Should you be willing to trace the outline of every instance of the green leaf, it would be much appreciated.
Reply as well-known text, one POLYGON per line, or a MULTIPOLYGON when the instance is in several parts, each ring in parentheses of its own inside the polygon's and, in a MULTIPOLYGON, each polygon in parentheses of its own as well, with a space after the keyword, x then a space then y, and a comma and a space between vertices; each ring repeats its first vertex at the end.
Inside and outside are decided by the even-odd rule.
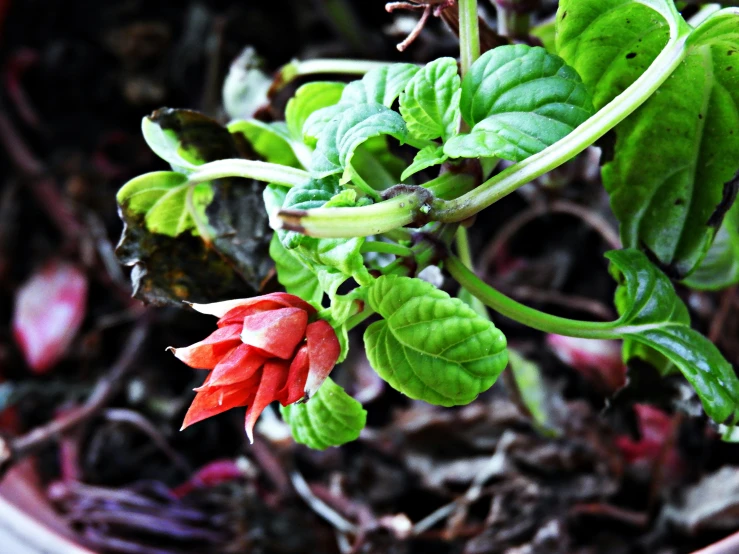
POLYGON ((166 108, 161 108, 142 120, 142 132, 145 140, 152 151, 171 165, 173 170, 183 173, 189 173, 201 164, 219 159, 240 157, 230 133, 216 121, 198 112, 166 108))
POLYGON ((577 73, 560 58, 546 52, 543 48, 524 45, 506 45, 487 52, 474 63, 462 82, 461 107, 462 116, 471 127, 470 135, 456 135, 445 144, 444 153, 452 157, 498 157, 514 161, 520 161, 542 150, 561 139, 592 115, 593 109, 589 93, 577 73))
POLYGON ((509 366, 521 396, 522 400, 532 417, 532 424, 542 435, 550 437, 560 434, 551 422, 549 401, 547 388, 537 364, 525 358, 513 349, 508 349, 509 366))
MULTIPOLYGON (((365 239, 361 237, 349 239, 338 238, 334 239, 321 239, 310 237, 291 231, 277 231, 282 245, 304 265, 314 273, 323 291, 333 298, 338 288, 347 278, 354 277, 360 284, 371 280, 360 251, 365 239)), ((285 197, 281 207, 285 209, 305 210, 324 206, 332 200, 346 204, 348 197, 338 184, 335 176, 318 180, 314 179, 302 186, 291 188, 285 197)), ((273 189, 265 192, 265 202, 271 211, 279 208, 279 192, 273 189)))
POLYGON ((557 54, 576 70, 592 95, 595 108, 600 109, 631 85, 647 68, 665 46, 669 38, 669 26, 666 20, 653 9, 643 3, 633 0, 561 0, 557 16, 556 35, 557 54))
POLYGON ((400 96, 400 112, 407 125, 410 134, 421 140, 433 140, 441 137, 445 140, 457 134, 461 118, 460 106, 461 90, 461 80, 458 73, 457 61, 452 58, 440 58, 428 64, 413 76, 400 96))
POLYGON ((302 131, 304 143, 309 146, 315 148, 319 137, 327 125, 338 115, 346 110, 346 106, 336 105, 332 105, 315 111, 305 120, 302 131))
MULTIPOLYGON (((675 364, 695 389, 707 414, 717 422, 723 422, 736 410, 739 399, 739 382, 733 369, 713 344, 701 334, 691 328, 688 310, 677 295, 669 279, 651 263, 643 253, 634 249, 608 252, 607 256, 611 262, 611 272, 620 284, 616 292, 616 306, 621 316, 616 323, 615 330, 626 340, 634 341, 655 350, 675 364)), ((625 352, 638 353, 638 350, 626 348, 625 352)))
MULTIPOLYGON (((289 189, 283 203, 280 207, 284 209, 301 210, 305 210, 322 207, 330 200, 342 190, 335 176, 321 179, 312 179, 303 185, 289 189)), ((303 240, 307 240, 306 235, 292 231, 280 231, 280 236, 283 244, 286 248, 291 249, 296 248, 303 240)))
POLYGON ((288 101, 285 111, 285 119, 290 135, 297 140, 304 141, 304 125, 310 116, 318 110, 337 104, 346 85, 339 82, 322 82, 318 81, 305 84, 298 88, 294 96, 288 101))
POLYGON ((400 177, 401 181, 404 181, 413 175, 429 167, 442 164, 449 158, 444 152, 444 147, 440 145, 438 146, 429 146, 425 147, 417 153, 411 165, 407 167, 400 177))
POLYGON ((402 143, 405 141, 407 130, 402 117, 397 113, 379 104, 363 104, 344 109, 327 124, 321 133, 312 159, 311 172, 315 177, 320 178, 343 172, 350 165, 355 149, 370 138, 385 135, 393 136, 402 143))
POLYGON ((534 26, 530 30, 530 35, 537 38, 541 41, 543 47, 549 52, 555 54, 557 53, 556 44, 556 18, 551 18, 534 26))
POLYGON ((274 234, 270 243, 269 252, 270 256, 274 261, 278 280, 288 293, 296 295, 316 306, 320 306, 323 298, 323 290, 318 279, 312 270, 302 262, 300 256, 286 249, 282 244, 277 234, 274 234))
POLYGON ((366 411, 362 408, 361 404, 352 398, 338 385, 328 377, 318 391, 310 400, 302 404, 294 404, 279 408, 284 420, 290 427, 295 441, 311 448, 322 450, 332 446, 338 446, 356 440, 366 423, 366 411))
MULTIPOLYGON (((612 160, 607 159, 603 169, 604 186, 609 193, 613 210, 620 223, 622 240, 625 246, 646 249, 674 278, 684 278, 694 271, 710 247, 728 205, 724 201, 725 187, 739 168, 739 70, 737 63, 739 11, 724 10, 707 19, 688 38, 688 54, 669 79, 636 111, 616 128, 612 160)), ((655 58, 668 39, 667 22, 654 11, 635 2, 565 2, 561 5, 558 43, 560 54, 580 72, 600 107, 632 84, 655 58), (617 33, 615 26, 605 35, 599 32, 628 19, 627 33, 617 33)))
POLYGON ((689 287, 700 290, 718 290, 739 283, 739 203, 735 202, 727 214, 720 229, 717 233, 713 243, 698 267, 684 282, 689 287))
MULTIPOLYGON (((117 203, 124 205, 134 213, 143 214, 146 226, 149 231, 175 237, 187 231, 197 234, 196 226, 186 202, 189 185, 186 176, 179 173, 162 171, 144 174, 131 180, 122 187, 117 194, 117 203)), ((213 199, 213 192, 211 186, 205 183, 194 186, 193 195, 193 205, 203 219, 205 216, 205 208, 213 199)))
POLYGON ((421 399, 436 405, 450 406, 466 404, 474 400, 477 395, 491 387, 507 363, 506 340, 502 333, 489 321, 479 316, 459 299, 450 298, 448 294, 421 280, 397 276, 384 276, 377 279, 369 290, 367 299, 369 306, 384 318, 369 326, 364 336, 367 354, 372 367, 394 388, 414 399, 421 399))
POLYGON ((284 123, 279 122, 267 123, 251 119, 232 122, 228 126, 228 130, 232 133, 242 133, 255 152, 263 159, 268 162, 298 168, 302 167, 292 148, 290 136, 284 123))
POLYGON ((389 109, 414 75, 419 71, 420 67, 413 64, 398 63, 371 70, 365 74, 362 79, 351 83, 346 87, 342 95, 340 103, 346 105, 371 104, 375 103, 383 105, 389 109))

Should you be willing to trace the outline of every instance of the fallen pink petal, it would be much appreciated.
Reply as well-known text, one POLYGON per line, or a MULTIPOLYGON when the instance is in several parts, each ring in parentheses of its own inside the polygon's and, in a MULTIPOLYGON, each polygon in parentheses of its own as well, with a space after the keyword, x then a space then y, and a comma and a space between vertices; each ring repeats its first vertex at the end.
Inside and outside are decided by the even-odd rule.
POLYGON ((43 373, 49 370, 63 358, 78 332, 85 317, 88 290, 87 277, 77 266, 61 261, 51 261, 31 276, 16 294, 13 318, 13 335, 23 354, 29 367, 36 373, 43 373))

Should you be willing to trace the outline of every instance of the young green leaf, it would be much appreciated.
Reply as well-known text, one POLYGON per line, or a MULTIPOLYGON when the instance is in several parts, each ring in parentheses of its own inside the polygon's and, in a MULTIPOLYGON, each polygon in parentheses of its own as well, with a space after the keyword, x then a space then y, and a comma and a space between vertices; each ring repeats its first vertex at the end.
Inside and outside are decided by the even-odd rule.
POLYGON ((462 82, 461 107, 462 117, 472 128, 470 134, 454 136, 445 144, 444 153, 451 157, 498 157, 514 161, 520 161, 543 150, 567 135, 594 113, 590 95, 576 72, 560 58, 546 52, 543 48, 524 45, 511 45, 497 48, 486 53, 475 62, 462 82))
POLYGON ((327 125, 337 116, 346 110, 346 106, 335 104, 317 110, 309 115, 303 125, 302 131, 304 143, 312 148, 315 148, 319 137, 327 125))
MULTIPOLYGON (((275 209, 307 210, 313 208, 318 208, 323 206, 342 190, 335 176, 321 179, 312 179, 303 185, 291 188, 287 193, 282 204, 275 209)), ((293 231, 280 231, 281 240, 284 246, 289 249, 296 248, 303 240, 308 239, 303 234, 293 231)), ((272 209, 269 213, 273 213, 272 209)))
POLYGON ((366 411, 362 408, 361 404, 348 395, 343 389, 328 377, 312 398, 304 404, 293 404, 279 408, 284 420, 290 427, 295 441, 315 449, 323 450, 331 446, 338 446, 357 439, 366 422, 366 411))
POLYGON ((461 116, 460 108, 461 84, 456 60, 452 58, 439 58, 418 71, 408 83, 400 97, 400 112, 407 125, 410 134, 421 140, 433 140, 441 137, 446 140, 458 133, 461 116))
POLYGON ((293 294, 316 306, 320 306, 323 296, 323 290, 319 281, 314 272, 302 262, 300 256, 285 248, 282 244, 277 234, 275 232, 270 243, 269 254, 274 261, 278 280, 288 293, 293 294))
POLYGON ((183 173, 189 173, 201 164, 219 159, 240 157, 230 133, 216 121, 196 111, 161 108, 142 120, 142 132, 145 140, 152 151, 171 165, 173 170, 183 173))
POLYGON ((712 245, 698 267, 684 282, 689 287, 700 290, 718 290, 739 283, 739 203, 735 201, 734 205, 727 214, 721 227, 718 231, 712 245))
POLYGON ((312 159, 311 172, 317 179, 343 172, 350 165, 355 149, 370 138, 385 135, 393 136, 402 143, 405 141, 407 130, 402 117, 397 113, 377 103, 357 105, 343 110, 326 125, 321 133, 312 159))
POLYGON ((444 154, 444 149, 442 145, 437 146, 429 146, 425 147, 418 152, 410 166, 405 169, 400 177, 401 181, 404 181, 413 175, 429 167, 442 164, 448 159, 448 155, 444 154))
POLYGON ((701 399, 706 413, 717 422, 722 422, 735 412, 739 403, 739 382, 731 365, 722 356, 713 343, 691 328, 688 310, 677 295, 669 279, 651 263, 642 252, 632 249, 608 252, 607 256, 611 262, 611 272, 620 284, 616 293, 616 305, 621 317, 614 325, 614 332, 628 341, 632 340, 655 350, 675 364, 694 388, 701 399))
POLYGON ((194 185, 192 194, 193 206, 204 219, 206 206, 210 203, 213 197, 212 189, 209 184, 189 185, 186 176, 180 173, 162 171, 144 174, 126 183, 117 193, 117 202, 133 213, 144 214, 144 220, 149 231, 175 237, 188 230, 197 235, 197 229, 187 204, 188 189, 194 185))
MULTIPOLYGON (((739 168, 739 73, 734 54, 739 48, 739 11, 723 10, 706 19, 686 40, 687 56, 669 79, 633 114, 616 128, 614 154, 603 167, 603 182, 611 198, 612 208, 621 225, 622 240, 626 246, 646 249, 678 279, 690 275, 707 252, 728 206, 724 199, 725 187, 739 168)), ((565 1, 561 5, 558 43, 560 54, 580 72, 596 98, 596 107, 603 105, 631 84, 657 56, 669 33, 667 21, 653 9, 634 2, 588 2, 565 1), (636 32, 603 34, 598 31, 625 18, 636 32)))
POLYGON ((285 119, 290 135, 296 140, 304 141, 304 125, 310 116, 318 110, 337 104, 345 87, 345 83, 316 81, 305 84, 298 88, 294 96, 288 101, 285 111, 285 119))
MULTIPOLYGON (((360 284, 371 280, 360 251, 365 238, 342 239, 320 239, 306 236, 293 231, 277 231, 283 246, 298 259, 300 263, 314 273, 322 290, 332 298, 342 282, 353 276, 360 284)), ((291 188, 280 205, 279 192, 270 187, 269 192, 265 191, 265 202, 271 212, 279 208, 297 210, 322 207, 334 198, 340 197, 343 204, 347 199, 334 176, 319 180, 312 180, 305 185, 291 188)))
POLYGON ((344 105, 354 105, 370 103, 378 103, 390 108, 414 75, 419 71, 420 67, 413 64, 399 63, 371 70, 365 74, 362 79, 351 83, 346 87, 342 95, 340 103, 344 105))
POLYGON ((372 324, 365 332, 364 339, 368 357, 373 368, 394 388, 414 399, 420 399, 437 405, 450 406, 466 404, 474 400, 477 395, 491 387, 507 363, 506 338, 491 322, 479 316, 459 299, 450 298, 448 294, 421 280, 397 276, 384 276, 377 279, 369 290, 367 299, 369 306, 385 319, 372 324))
POLYGON ((241 133, 246 139, 257 154, 267 162, 298 168, 303 167, 295 154, 291 142, 291 138, 284 123, 279 122, 267 123, 251 119, 235 121, 229 124, 227 128, 232 134, 241 133))

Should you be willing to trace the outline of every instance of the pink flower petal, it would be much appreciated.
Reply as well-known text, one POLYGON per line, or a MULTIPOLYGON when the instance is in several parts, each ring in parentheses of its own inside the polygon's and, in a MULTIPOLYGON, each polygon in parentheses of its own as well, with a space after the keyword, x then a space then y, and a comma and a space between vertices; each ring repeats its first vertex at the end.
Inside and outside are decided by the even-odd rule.
POLYGON ((186 482, 172 489, 172 493, 178 498, 181 498, 197 488, 211 487, 223 483, 229 482, 241 478, 244 474, 237 464, 232 460, 223 459, 211 462, 201 468, 186 482))
POLYGON ((241 339, 244 343, 258 348, 273 356, 286 360, 292 358, 295 348, 305 335, 308 318, 307 312, 298 308, 284 308, 276 310, 249 315, 244 319, 241 339))
MULTIPOLYGON (((205 304, 191 304, 192 308, 201 313, 215 316, 219 318, 223 318, 230 312, 237 309, 244 310, 241 312, 235 312, 229 315, 229 319, 233 317, 241 320, 248 315, 262 311, 284 307, 294 307, 303 309, 311 315, 317 312, 314 308, 297 296, 282 292, 278 292, 251 298, 241 299, 205 304)), ((231 321, 219 321, 219 326, 231 324, 231 321)))
POLYGON ((197 393, 185 417, 181 431, 193 424, 226 411, 232 408, 250 405, 258 391, 261 376, 258 372, 251 379, 236 386, 226 387, 210 387, 197 393))
POLYGON ((559 335, 549 334, 546 339, 548 345, 560 360, 582 374, 605 394, 613 394, 625 384, 626 370, 622 358, 620 341, 610 340, 574 338, 559 335))
POLYGON ((198 369, 214 369, 225 355, 242 343, 239 337, 241 330, 241 325, 232 325, 217 329, 217 330, 204 340, 186 347, 177 348, 169 347, 168 350, 172 351, 177 358, 189 366, 198 369))
POLYGON ((203 385, 199 390, 203 390, 207 387, 216 387, 233 385, 250 379, 264 363, 266 358, 258 349, 242 343, 221 359, 209 375, 208 383, 203 385))
POLYGON ((253 444, 253 428, 258 418, 266 407, 277 398, 280 391, 284 386, 288 376, 289 370, 289 366, 288 362, 281 360, 270 360, 265 365, 262 371, 262 377, 255 398, 250 403, 246 413, 245 422, 245 429, 250 442, 253 444))
POLYGON ((312 397, 331 372, 340 354, 341 347, 333 327, 326 320, 319 320, 307 326, 306 333, 310 367, 305 387, 305 393, 308 398, 312 397))
POLYGON ((85 316, 88 286, 86 275, 75 266, 64 262, 51 261, 29 279, 16 293, 13 321, 13 334, 29 366, 35 373, 44 373, 56 364, 64 355, 77 333, 85 316))
POLYGON ((279 394, 278 399, 284 407, 300 400, 305 396, 305 384, 308 376, 309 364, 308 349, 307 345, 303 345, 298 350, 290 365, 289 371, 285 385, 279 394))

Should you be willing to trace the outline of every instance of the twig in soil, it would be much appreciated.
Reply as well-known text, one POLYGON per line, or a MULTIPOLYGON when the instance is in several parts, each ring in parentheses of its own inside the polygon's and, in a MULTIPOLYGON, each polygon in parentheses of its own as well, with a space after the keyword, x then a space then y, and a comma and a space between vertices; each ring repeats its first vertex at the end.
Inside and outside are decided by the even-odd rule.
POLYGON ((649 518, 647 513, 634 511, 603 503, 592 503, 590 504, 581 504, 573 506, 569 512, 569 516, 582 516, 584 515, 605 517, 638 528, 644 528, 648 525, 649 518))
POLYGON ((69 410, 66 414, 19 437, 12 439, 0 437, 0 479, 12 464, 31 454, 50 442, 57 440, 60 436, 88 420, 98 413, 117 392, 122 383, 123 378, 127 375, 142 348, 148 333, 149 325, 148 319, 144 317, 138 323, 128 337, 117 360, 107 373, 99 380, 85 403, 77 409, 69 410))
POLYGON ((290 473, 291 481, 297 493, 309 506, 314 512, 327 521, 339 531, 350 534, 357 534, 358 530, 357 526, 349 521, 314 494, 302 475, 297 470, 290 473))
POLYGON ((12 162, 28 181, 30 187, 37 201, 49 218, 58 228, 68 241, 75 242, 86 235, 86 230, 73 213, 68 204, 56 187, 53 178, 49 176, 47 169, 33 154, 18 133, 5 113, 0 112, 0 141, 6 149, 12 162))
POLYGON ((193 469, 183 456, 171 447, 166 439, 152 423, 142 415, 132 410, 120 408, 114 409, 106 409, 103 413, 103 417, 110 422, 130 424, 148 436, 157 447, 171 459, 173 463, 183 471, 187 475, 192 474, 193 469))
POLYGON ((478 500, 482 495, 484 483, 491 478, 504 472, 506 463, 507 451, 516 439, 515 433, 506 430, 499 440, 495 450, 487 466, 473 480, 465 494, 449 503, 439 508, 415 524, 411 532, 412 536, 417 536, 429 530, 439 522, 453 514, 457 510, 478 500))

